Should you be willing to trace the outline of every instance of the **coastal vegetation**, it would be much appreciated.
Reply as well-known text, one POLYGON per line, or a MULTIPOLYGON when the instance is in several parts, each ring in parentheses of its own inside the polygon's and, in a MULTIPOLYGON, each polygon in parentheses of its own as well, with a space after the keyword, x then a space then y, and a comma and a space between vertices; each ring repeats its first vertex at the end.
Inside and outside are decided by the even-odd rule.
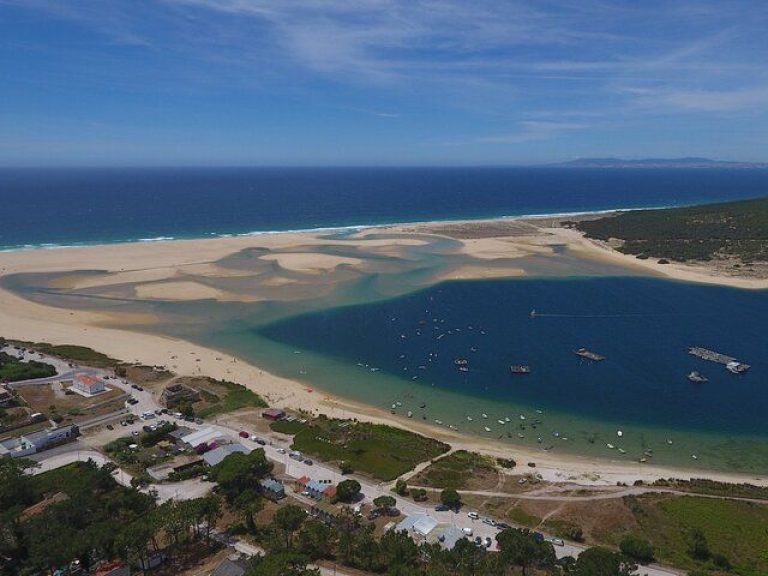
POLYGON ((493 458, 464 450, 457 450, 445 456, 435 460, 431 465, 409 481, 413 484, 419 486, 425 486, 456 490, 467 488, 470 482, 478 483, 478 479, 491 476, 494 484, 498 481, 498 474, 493 458))
POLYGON ((43 342, 39 343, 20 341, 12 341, 11 344, 21 347, 27 348, 34 351, 59 358, 68 362, 88 365, 89 366, 101 368, 115 368, 120 364, 117 360, 113 359, 106 355, 84 346, 68 345, 55 345, 43 342))
POLYGON ((430 460, 448 451, 450 446, 442 442, 391 426, 328 418, 323 415, 313 420, 302 423, 296 420, 275 422, 271 426, 274 431, 293 435, 293 449, 329 462, 345 463, 354 470, 384 481, 392 480, 415 467, 418 463, 430 460))
POLYGON ((707 261, 715 259, 733 259, 745 264, 768 261, 768 197, 751 200, 677 208, 631 211, 598 219, 567 223, 586 233, 587 237, 605 241, 616 239, 623 241, 617 248, 621 252, 643 258, 657 258, 678 261, 707 261))
POLYGON ((201 388, 201 396, 206 405, 195 411, 198 417, 206 418, 247 408, 267 407, 267 403, 260 396, 244 386, 236 383, 222 380, 207 379, 209 385, 216 386, 216 394, 201 388))
POLYGON ((56 370, 52 365, 34 360, 21 362, 18 358, 4 352, 0 352, 0 382, 12 382, 30 379, 50 377, 56 375, 56 370))

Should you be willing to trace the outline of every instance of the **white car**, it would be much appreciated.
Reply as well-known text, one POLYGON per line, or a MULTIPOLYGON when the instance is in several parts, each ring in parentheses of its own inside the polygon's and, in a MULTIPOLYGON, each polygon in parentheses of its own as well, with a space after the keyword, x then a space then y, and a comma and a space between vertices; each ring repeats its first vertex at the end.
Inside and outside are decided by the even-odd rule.
POLYGON ((560 546, 564 546, 564 541, 559 538, 553 537, 548 539, 553 545, 560 546))
POLYGON ((463 534, 467 536, 471 536, 473 535, 473 531, 471 528, 465 527, 466 528, 462 528, 462 530, 463 534))
POLYGON ((479 519, 479 515, 475 512, 468 512, 467 515, 470 518, 474 520, 475 520, 479 519))
POLYGON ((283 448, 277 448, 276 451, 281 454, 286 454, 286 450, 283 448))

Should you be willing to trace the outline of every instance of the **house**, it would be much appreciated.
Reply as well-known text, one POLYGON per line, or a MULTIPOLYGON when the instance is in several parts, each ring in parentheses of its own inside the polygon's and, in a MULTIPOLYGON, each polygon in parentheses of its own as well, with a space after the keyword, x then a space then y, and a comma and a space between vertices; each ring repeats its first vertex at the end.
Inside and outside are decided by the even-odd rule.
POLYGON ((72 387, 73 390, 87 396, 91 396, 106 391, 105 383, 101 379, 89 374, 76 374, 74 377, 72 387))
POLYGON ((231 557, 222 561, 211 574, 210 576, 243 576, 247 570, 248 565, 247 560, 239 557, 231 557))
POLYGON ((130 568, 116 559, 115 561, 105 562, 97 567, 94 572, 94 576, 131 576, 130 568))
POLYGON ((15 397, 10 388, 3 384, 0 384, 0 407, 4 407, 9 405, 13 401, 15 397))
POLYGON ((155 481, 161 482, 168 479, 171 474, 175 472, 180 472, 187 470, 196 466, 203 462, 203 459, 195 455, 188 456, 180 456, 171 461, 147 468, 146 471, 155 481))
POLYGON ((259 482, 261 493, 267 498, 274 501, 277 501, 285 497, 284 485, 279 481, 272 479, 264 479, 259 482))
POLYGON ((296 491, 306 492, 308 496, 316 500, 329 499, 329 500, 334 498, 336 494, 336 487, 331 480, 313 480, 306 476, 299 478, 296 482, 296 491))
POLYGON ((431 532, 427 540, 430 543, 438 543, 443 548, 447 550, 452 550, 458 541, 466 538, 466 534, 459 528, 454 526, 440 526, 431 532))
POLYGON ((223 461, 227 456, 236 453, 250 454, 251 450, 238 443, 232 444, 225 444, 207 452, 203 456, 203 460, 211 467, 215 466, 223 461))
POLYGON ((80 435, 79 428, 75 425, 44 430, 35 432, 15 438, 0 442, 0 457, 7 456, 16 458, 28 456, 67 442, 72 441, 80 435))
POLYGON ((169 408, 175 407, 184 402, 193 403, 200 400, 200 393, 195 389, 180 383, 176 383, 166 387, 161 394, 160 399, 160 403, 169 408))
POLYGON ((342 514, 342 511, 338 508, 326 502, 317 502, 311 506, 309 511, 312 516, 328 524, 334 524, 338 521, 342 514))
POLYGON ((276 408, 268 408, 262 412, 263 418, 274 421, 282 420, 286 415, 284 411, 276 408))
POLYGON ((409 516, 408 516, 396 525, 395 530, 399 532, 405 530, 411 535, 420 535, 426 538, 438 525, 438 521, 430 516, 425 514, 414 514, 409 516))
POLYGON ((206 427, 192 432, 186 435, 181 437, 181 442, 186 445, 194 449, 203 444, 209 444, 222 438, 222 434, 210 427, 206 427))

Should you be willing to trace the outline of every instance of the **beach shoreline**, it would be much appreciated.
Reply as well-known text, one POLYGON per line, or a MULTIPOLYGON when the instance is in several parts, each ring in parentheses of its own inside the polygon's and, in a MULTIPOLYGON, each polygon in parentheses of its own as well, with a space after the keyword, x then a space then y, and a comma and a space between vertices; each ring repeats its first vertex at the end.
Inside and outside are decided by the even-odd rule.
MULTIPOLYGON (((226 352, 198 345, 181 339, 151 333, 144 328, 153 322, 153 316, 66 308, 42 305, 0 286, 0 335, 9 339, 88 346, 121 361, 166 367, 181 376, 206 376, 238 382, 261 394, 273 406, 341 418, 354 418, 393 425, 448 442, 452 446, 517 460, 520 469, 531 461, 546 480, 590 484, 613 484, 672 477, 686 479, 703 477, 730 482, 745 482, 768 485, 768 479, 753 475, 661 466, 567 454, 555 454, 509 445, 489 439, 474 437, 393 415, 384 410, 335 396, 297 381, 276 376, 226 352), (130 325, 130 329, 113 327, 115 323, 130 325)), ((326 255, 319 265, 310 250, 334 242, 318 232, 285 232, 232 237, 111 244, 54 250, 0 252, 0 279, 11 274, 71 272, 81 270, 105 270, 123 281, 165 283, 159 297, 165 297, 185 271, 208 269, 218 260, 256 246, 288 250, 292 272, 321 278, 326 270, 355 265, 326 255)), ((460 240, 446 235, 461 244, 460 251, 482 262, 504 257, 550 253, 552 246, 565 245, 574 256, 608 263, 640 273, 673 278, 684 281, 722 284, 740 288, 768 288, 768 281, 713 276, 683 265, 661 265, 639 260, 585 238, 577 231, 562 227, 547 227, 547 222, 564 218, 549 217, 451 221, 449 226, 508 227, 510 235, 496 235, 460 240)), ((355 231, 346 241, 381 250, 418 245, 419 237, 429 237, 449 224, 445 221, 428 223, 365 227, 355 231), (389 240, 378 236, 390 234, 389 240)), ((185 285, 190 300, 220 294, 185 285)), ((72 285, 99 282, 99 278, 74 279, 72 285)), ((469 278, 481 277, 482 269, 466 269, 469 278)), ((499 274, 513 277, 513 268, 505 268, 499 274)), ((592 217, 599 214, 590 212, 580 217, 592 217)))

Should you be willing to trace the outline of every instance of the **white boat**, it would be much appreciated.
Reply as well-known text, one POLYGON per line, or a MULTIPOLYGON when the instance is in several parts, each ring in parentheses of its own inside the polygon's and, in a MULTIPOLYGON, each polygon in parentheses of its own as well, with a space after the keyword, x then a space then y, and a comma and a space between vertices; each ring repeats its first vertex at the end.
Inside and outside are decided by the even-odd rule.
POLYGON ((397 408, 396 404, 393 403, 391 406, 391 409, 394 410, 397 408))
POLYGON ((435 423, 439 425, 441 425, 444 423, 440 420, 435 420, 435 423))
POLYGON ((615 447, 613 444, 609 443, 607 444, 607 448, 612 449, 616 448, 615 447))
POLYGON ((698 456, 697 458, 697 455, 693 454, 692 457, 694 460, 697 460, 698 456))
POLYGON ((473 422, 473 418, 471 416, 467 416, 466 419, 471 422, 472 420, 473 422))
POLYGON ((410 418, 412 418, 413 414, 412 411, 408 411, 407 413, 407 417, 410 418))
POLYGON ((668 440, 666 441, 668 445, 672 445, 673 443, 674 442, 670 439, 666 439, 668 440))
POLYGON ((491 429, 490 428, 486 426, 485 428, 484 426, 485 431, 487 432, 491 432, 491 429))
POLYGON ((520 433, 518 433, 518 437, 522 439, 525 438, 524 434, 520 433))
POLYGON ((526 417, 523 415, 518 416, 520 417, 520 420, 526 420, 526 417))
POLYGON ((624 449, 620 448, 618 448, 618 450, 621 454, 625 454, 626 453, 624 449))
POLYGON ((510 422, 510 418, 509 417, 505 417, 504 419, 506 422, 510 422))
POLYGON ((485 420, 486 419, 488 418, 487 414, 483 413, 482 416, 485 420))
POLYGON ((617 433, 616 433, 618 437, 622 437, 623 435, 623 431, 621 430, 617 430, 617 433))
POLYGON ((507 422, 503 421, 505 420, 499 419, 496 421, 500 424, 503 425, 507 422))

